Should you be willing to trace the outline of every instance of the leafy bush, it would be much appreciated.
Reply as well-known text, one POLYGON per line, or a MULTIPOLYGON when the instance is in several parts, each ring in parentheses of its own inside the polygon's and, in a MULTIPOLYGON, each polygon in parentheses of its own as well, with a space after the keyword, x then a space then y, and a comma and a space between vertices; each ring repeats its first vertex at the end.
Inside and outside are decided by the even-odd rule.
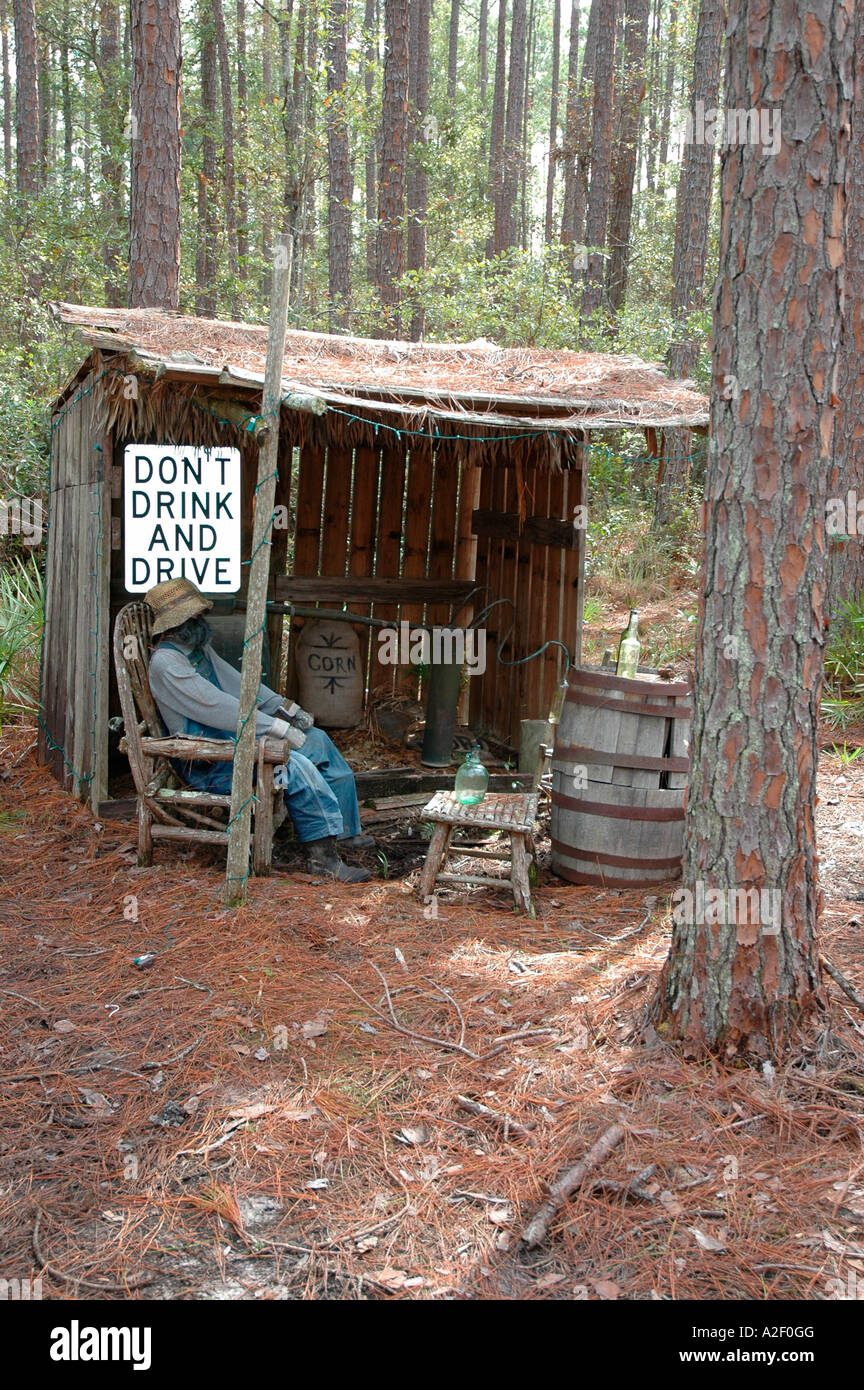
POLYGON ((15 559, 0 571, 0 725, 12 718, 33 719, 38 706, 39 655, 43 622, 44 598, 42 579, 35 560, 15 559))

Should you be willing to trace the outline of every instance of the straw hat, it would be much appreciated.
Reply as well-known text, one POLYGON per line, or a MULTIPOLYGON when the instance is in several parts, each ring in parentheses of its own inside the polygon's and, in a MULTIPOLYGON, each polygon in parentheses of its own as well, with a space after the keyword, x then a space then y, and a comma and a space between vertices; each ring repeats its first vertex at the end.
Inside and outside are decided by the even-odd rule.
POLYGON ((212 602, 204 597, 191 581, 183 576, 154 585, 143 597, 155 616, 151 634, 155 636, 180 625, 189 618, 208 611, 213 607, 212 602))

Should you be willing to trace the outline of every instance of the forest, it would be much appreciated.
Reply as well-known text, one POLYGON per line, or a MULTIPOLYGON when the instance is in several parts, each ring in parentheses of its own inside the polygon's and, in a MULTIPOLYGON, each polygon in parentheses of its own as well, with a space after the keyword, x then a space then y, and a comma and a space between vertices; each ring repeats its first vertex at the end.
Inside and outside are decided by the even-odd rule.
POLYGON ((10 1297, 139 1301, 575 1301, 686 1304, 856 1301, 863 1293, 864 981, 860 944, 864 696, 864 21, 853 0, 18 0, 0 0, 0 995, 6 1091, 0 1157, 0 1282, 10 1297), (229 716, 169 715, 172 605, 190 624, 195 679, 230 697, 229 716), (314 748, 343 833, 312 831, 294 782, 314 748), (222 470, 212 518, 201 479, 216 453, 222 470), (327 673, 334 706, 313 704, 310 670, 327 673), (141 558, 155 538, 182 563, 141 558), (198 491, 188 521, 178 468, 198 491), (439 656, 452 628, 462 656, 439 656))

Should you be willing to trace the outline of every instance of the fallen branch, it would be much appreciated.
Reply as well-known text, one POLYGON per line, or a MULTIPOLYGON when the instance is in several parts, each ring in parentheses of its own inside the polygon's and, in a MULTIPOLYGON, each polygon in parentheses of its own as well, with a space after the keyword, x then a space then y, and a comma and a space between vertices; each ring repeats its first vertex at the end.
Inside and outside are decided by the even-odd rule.
POLYGON ((337 974, 336 978, 348 988, 366 1007, 371 1009, 382 1020, 389 1021, 396 1031, 401 1034, 429 1044, 458 1052, 475 1061, 480 1060, 479 1055, 463 1045, 449 1040, 423 1034, 404 1025, 396 1017, 387 980, 378 967, 370 961, 370 968, 377 974, 383 985, 389 1013, 389 1017, 375 1005, 366 999, 343 977, 337 974))
POLYGON ((608 1128, 579 1162, 562 1172, 551 1186, 549 1196, 539 1208, 522 1232, 521 1239, 530 1248, 540 1244, 545 1238, 549 1223, 567 1199, 582 1183, 587 1174, 604 1161, 624 1138, 627 1131, 621 1125, 615 1124, 608 1128))
POLYGON ((31 1238, 32 1249, 38 1265, 47 1273, 60 1281, 96 1291, 119 1292, 127 1292, 147 1285, 153 1282, 152 1278, 146 1275, 132 1276, 121 1284, 96 1282, 59 1270, 47 1260, 40 1246, 39 1233, 42 1211, 38 1207, 31 1238))
POLYGON ((864 1014, 864 999, 857 992, 848 980, 826 956, 820 955, 820 961, 823 967, 834 981, 859 1010, 864 1014))
POLYGON ((457 1094, 455 1098, 460 1108, 477 1116, 489 1119, 503 1129, 505 1141, 510 1133, 524 1138, 533 1144, 535 1136, 530 1132, 536 1128, 535 1122, 523 1124, 515 1120, 461 1094, 457 1094))

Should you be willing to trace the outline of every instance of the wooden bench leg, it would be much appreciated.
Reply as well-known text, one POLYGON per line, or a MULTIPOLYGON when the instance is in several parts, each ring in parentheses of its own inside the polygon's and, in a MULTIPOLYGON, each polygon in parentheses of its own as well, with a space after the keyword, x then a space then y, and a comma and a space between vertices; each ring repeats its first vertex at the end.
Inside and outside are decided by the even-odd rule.
POLYGON ((533 915, 529 877, 529 859, 525 834, 511 831, 511 878, 514 901, 518 910, 533 915))
POLYGON ((453 826, 440 822, 435 824, 423 869, 418 883, 417 896, 422 902, 432 895, 437 874, 441 871, 443 862, 446 858, 453 826))
POLYGON ((139 797, 137 803, 138 837, 138 866, 151 866, 153 857, 153 845, 152 828, 153 818, 151 810, 143 798, 139 797))
POLYGON ((273 765, 264 763, 263 740, 258 760, 258 773, 255 791, 257 798, 254 808, 254 825, 252 851, 252 871, 254 875, 269 876, 271 868, 273 837, 274 797, 275 791, 273 765))

